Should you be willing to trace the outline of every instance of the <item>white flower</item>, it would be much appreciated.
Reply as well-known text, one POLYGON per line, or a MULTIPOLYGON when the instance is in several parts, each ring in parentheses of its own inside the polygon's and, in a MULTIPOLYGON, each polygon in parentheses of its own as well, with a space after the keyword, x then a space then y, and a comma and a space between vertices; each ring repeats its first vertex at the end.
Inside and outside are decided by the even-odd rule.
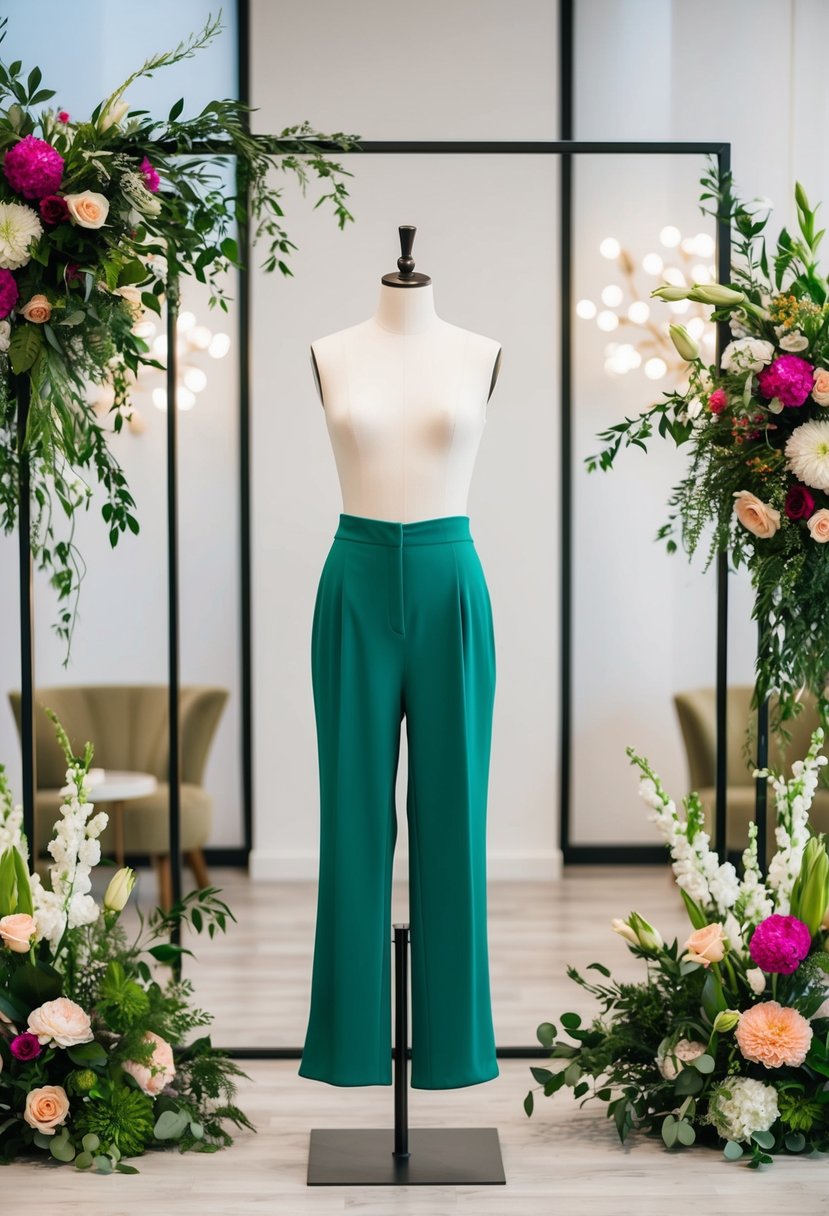
POLYGON ((14 270, 23 267, 30 261, 32 244, 39 239, 43 232, 43 227, 37 214, 32 208, 18 203, 0 203, 0 268, 14 270))
POLYGON ((694 397, 687 403, 687 414, 688 418, 693 419, 697 418, 701 414, 703 407, 703 403, 699 397, 694 397))
POLYGON ((752 991, 755 995, 759 995, 763 993, 766 985, 766 979, 762 969, 756 967, 747 969, 746 974, 746 978, 752 991))
POLYGON ((108 107, 99 115, 98 124, 101 131, 108 129, 111 125, 118 125, 129 110, 129 102, 119 98, 114 100, 112 104, 108 107))
POLYGON ((773 360, 775 353, 774 345, 767 341, 750 337, 742 337, 728 344, 723 352, 721 360, 721 369, 735 373, 748 372, 756 373, 773 360))
POLYGON ((706 1052, 706 1044, 699 1041, 694 1041, 683 1038, 679 1040, 671 1050, 657 1055, 656 1062, 660 1072, 665 1080, 674 1080, 680 1071, 682 1064, 691 1062, 706 1052))
POLYGON ((813 488, 825 491, 829 490, 829 421, 809 421, 796 428, 786 442, 785 451, 788 458, 787 466, 800 481, 813 488))
POLYGON ((11 326, 8 319, 0 320, 0 353, 5 353, 9 348, 10 344, 11 326))
POLYGON ((779 1115, 777 1093, 775 1087, 747 1077, 731 1076, 715 1087, 710 1096, 708 1118, 722 1138, 737 1141, 747 1141, 754 1132, 769 1130, 779 1115))
POLYGON ((792 353, 800 352, 808 347, 809 341, 800 331, 791 331, 780 337, 779 344, 782 350, 792 353))

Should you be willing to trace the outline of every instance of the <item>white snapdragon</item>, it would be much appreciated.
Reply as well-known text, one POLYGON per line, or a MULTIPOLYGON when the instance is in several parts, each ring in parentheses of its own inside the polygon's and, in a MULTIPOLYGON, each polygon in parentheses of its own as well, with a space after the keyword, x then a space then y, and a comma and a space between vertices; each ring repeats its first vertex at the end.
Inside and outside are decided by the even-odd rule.
POLYGON ((93 813, 95 805, 86 798, 95 783, 85 773, 82 765, 69 767, 66 772, 67 784, 61 792, 64 796, 59 819, 47 848, 55 863, 50 868, 51 891, 44 888, 37 874, 31 876, 31 884, 34 914, 40 936, 47 939, 55 951, 65 930, 92 923, 97 919, 100 909, 89 893, 91 889, 90 869, 100 860, 100 843, 98 838, 108 822, 108 815, 104 812, 93 813))
POLYGON ((787 781, 780 775, 770 773, 768 769, 755 771, 755 776, 765 778, 774 791, 777 816, 775 839, 778 847, 768 866, 768 885, 775 893, 776 911, 782 914, 788 913, 793 885, 800 871, 804 849, 809 837, 809 812, 819 781, 819 769, 827 763, 827 758, 819 754, 825 734, 819 726, 813 733, 809 750, 804 760, 793 762, 791 778, 787 781))

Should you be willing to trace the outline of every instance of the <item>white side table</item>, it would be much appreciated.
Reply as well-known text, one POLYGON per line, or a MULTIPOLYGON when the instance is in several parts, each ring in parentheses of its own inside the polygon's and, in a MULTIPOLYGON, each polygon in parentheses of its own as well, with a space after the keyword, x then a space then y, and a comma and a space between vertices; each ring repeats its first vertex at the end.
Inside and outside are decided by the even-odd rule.
POLYGON ((124 867, 124 805, 126 801, 147 796, 155 792, 158 784, 157 780, 152 774, 106 769, 102 770, 91 770, 92 781, 88 796, 92 803, 112 803, 111 814, 114 827, 116 857, 119 867, 124 867), (102 777, 98 778, 98 773, 103 773, 102 777))

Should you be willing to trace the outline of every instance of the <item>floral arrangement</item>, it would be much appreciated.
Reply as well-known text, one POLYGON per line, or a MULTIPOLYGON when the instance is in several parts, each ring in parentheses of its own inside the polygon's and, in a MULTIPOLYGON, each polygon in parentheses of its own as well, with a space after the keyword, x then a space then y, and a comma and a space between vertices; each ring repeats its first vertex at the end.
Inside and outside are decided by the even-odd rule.
MULTIPOLYGON (((805 760, 794 762, 790 779, 764 769, 755 773, 773 788, 776 807, 776 851, 764 879, 757 865, 756 824, 752 824, 740 874, 710 849, 699 798, 693 792, 684 801, 681 815, 647 761, 628 748, 628 756, 641 773, 640 793, 671 856, 673 871, 688 913, 692 930, 684 944, 666 944, 656 928, 635 912, 611 925, 648 969, 642 983, 617 982, 600 962, 589 965, 602 978, 592 983, 571 966, 567 974, 599 1002, 601 1013, 587 1026, 573 1011, 562 1014, 563 1039, 552 1022, 539 1024, 536 1036, 560 1067, 530 1069, 546 1097, 568 1086, 576 1099, 604 1101, 622 1140, 635 1128, 661 1137, 668 1149, 700 1143, 720 1144, 728 1160, 743 1158, 753 1167, 772 1162, 773 1154, 829 1150, 829 950, 829 857, 824 837, 810 834, 809 810, 826 757, 820 754, 824 735, 818 727, 805 760)), ((523 1105, 528 1116, 534 1112, 534 1090, 529 1091, 523 1105)))
POLYGON ((718 365, 705 365, 696 343, 681 324, 669 326, 674 345, 688 365, 687 383, 633 419, 625 419, 600 435, 607 446, 587 461, 588 469, 609 469, 622 445, 645 448, 654 431, 690 448, 689 471, 671 493, 669 520, 658 534, 674 552, 678 538, 690 554, 707 545, 709 564, 715 553, 730 553, 734 566, 747 565, 755 590, 754 618, 761 624, 756 667, 755 706, 776 693, 776 714, 782 722, 798 711, 801 689, 810 688, 826 718, 824 690, 829 674, 829 547, 829 304, 826 278, 819 269, 817 254, 823 235, 802 185, 795 187, 798 234, 782 229, 772 252, 767 246, 768 208, 747 206, 734 196, 730 176, 703 175, 702 211, 714 200, 714 214, 732 226, 734 255, 730 284, 662 285, 651 294, 666 301, 690 300, 713 306, 712 319, 729 325, 732 338, 721 352, 718 365))
MULTIPOLYGON (((43 86, 39 67, 24 75, 20 61, 0 64, 0 522, 7 533, 17 525, 20 459, 29 460, 32 501, 31 551, 57 593, 58 617, 54 627, 69 651, 84 566, 73 535, 76 511, 89 506, 91 474, 103 487, 102 513, 113 547, 123 533, 139 531, 134 502, 103 425, 88 399, 91 386, 111 389, 113 429, 118 432, 129 413, 130 388, 142 366, 161 367, 135 329, 146 309, 159 313, 166 292, 176 292, 179 279, 190 274, 210 288, 209 304, 228 310, 222 275, 242 265, 235 227, 247 224, 253 241, 265 241, 264 270, 292 274, 287 260, 295 247, 282 224, 281 188, 271 184, 274 168, 296 177, 304 194, 311 172, 320 178, 326 189, 315 206, 330 200, 341 229, 349 218, 343 176, 351 176, 312 141, 326 141, 346 150, 356 143, 354 135, 318 135, 307 123, 285 129, 274 141, 255 137, 248 130, 249 107, 237 100, 211 100, 196 117, 183 118, 184 99, 177 101, 163 120, 131 107, 124 94, 135 81, 190 57, 214 40, 221 28, 220 14, 174 50, 154 55, 97 106, 88 119, 77 119, 61 108, 43 108, 56 94, 43 86), (26 430, 19 435, 21 395, 29 400, 26 430), (231 161, 236 167, 235 185, 226 182, 223 171, 231 161), (203 155, 207 145, 231 155, 203 155)), ((0 20, 0 42, 5 36, 6 18, 0 20)))
POLYGON ((73 757, 67 736, 51 713, 68 764, 60 816, 48 848, 52 860, 47 887, 36 873, 29 874, 21 808, 13 806, 5 771, 0 767, 0 1161, 5 1164, 24 1154, 47 1153, 55 1160, 103 1173, 139 1171, 123 1160, 175 1144, 182 1150, 214 1151, 233 1142, 225 1123, 256 1130, 234 1102, 237 1078, 246 1076, 232 1060, 212 1047, 209 1035, 181 1045, 191 1031, 209 1024, 212 1016, 192 1004, 192 984, 183 978, 160 981, 152 970, 175 961, 185 949, 166 940, 175 925, 185 922, 212 935, 234 917, 213 887, 190 893, 167 913, 155 908, 132 943, 119 921, 136 879, 129 867, 115 873, 99 906, 91 893, 90 872, 100 859, 99 837, 108 821, 106 812, 94 812, 90 743, 83 757, 73 757))

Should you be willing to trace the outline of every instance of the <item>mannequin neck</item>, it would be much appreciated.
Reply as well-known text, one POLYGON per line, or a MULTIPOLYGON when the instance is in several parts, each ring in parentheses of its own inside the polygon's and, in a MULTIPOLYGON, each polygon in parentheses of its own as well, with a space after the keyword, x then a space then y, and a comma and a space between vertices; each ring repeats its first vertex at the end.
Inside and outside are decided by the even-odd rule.
POLYGON ((440 320, 435 311, 432 283, 416 288, 399 288, 381 284, 377 309, 372 319, 382 329, 400 334, 410 334, 424 332, 436 326, 440 320))

